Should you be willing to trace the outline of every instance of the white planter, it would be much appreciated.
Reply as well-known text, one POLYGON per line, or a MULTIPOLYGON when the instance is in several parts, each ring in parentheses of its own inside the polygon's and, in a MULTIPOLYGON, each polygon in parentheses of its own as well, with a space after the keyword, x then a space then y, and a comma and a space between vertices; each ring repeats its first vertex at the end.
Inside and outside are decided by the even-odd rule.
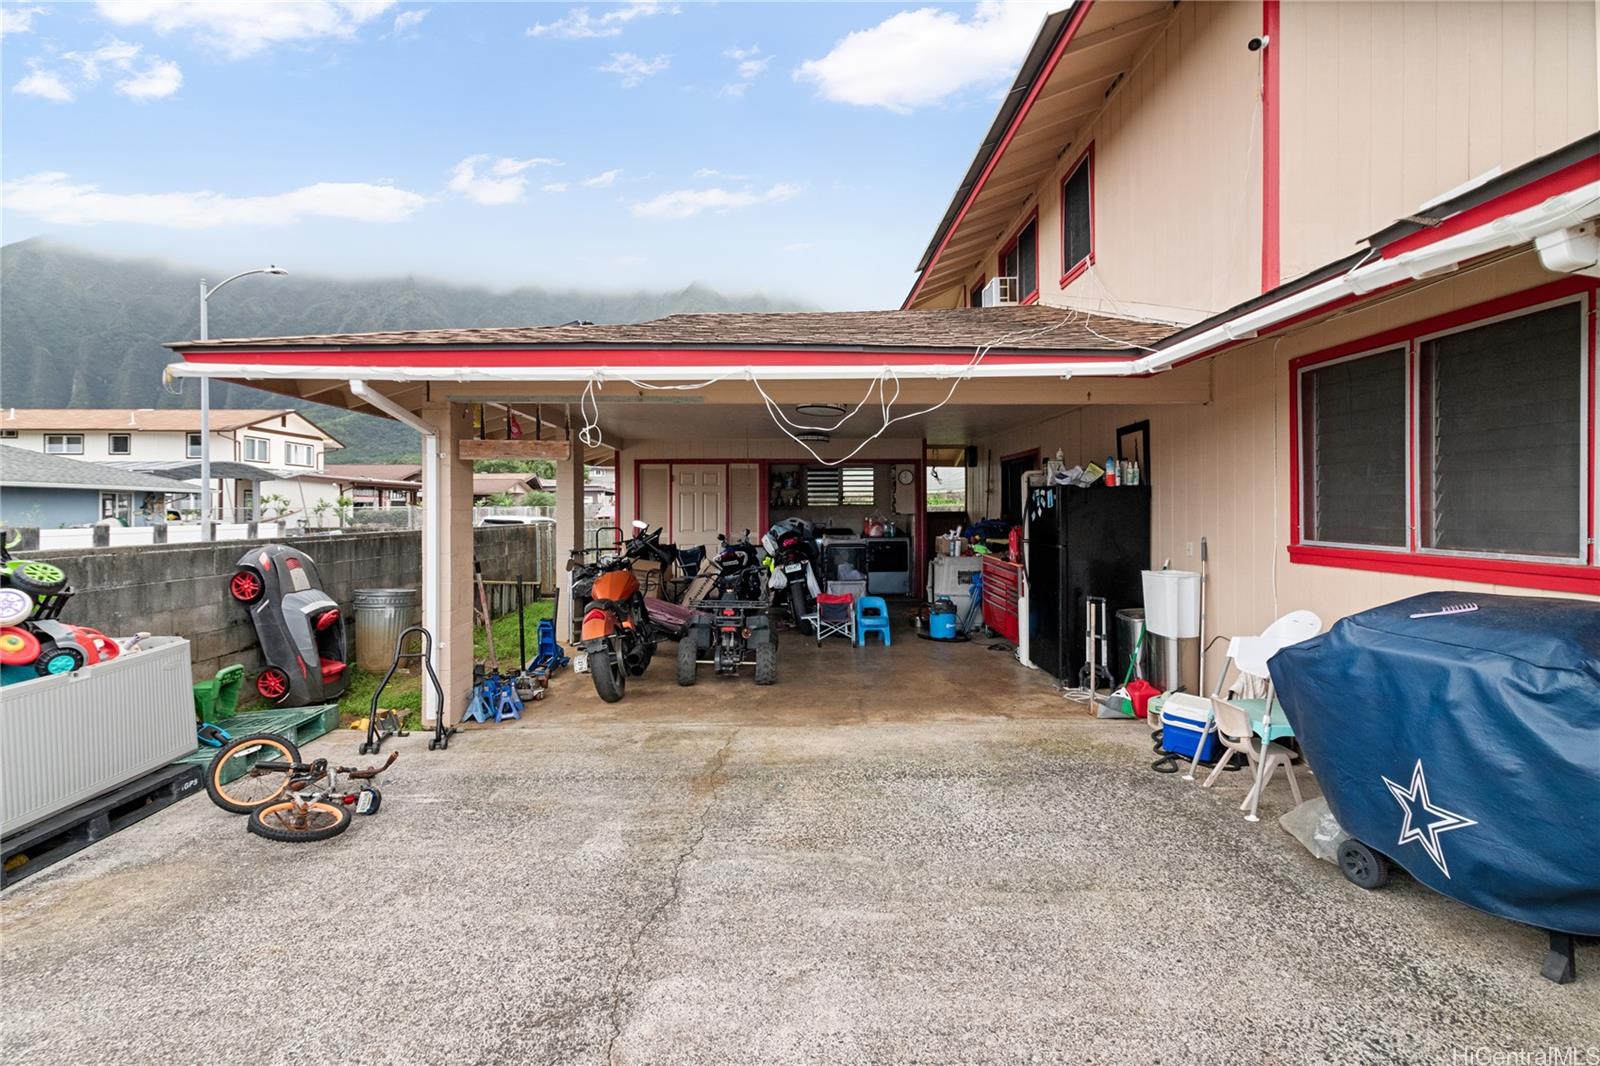
POLYGON ((9 834, 153 771, 193 751, 196 745, 189 642, 177 636, 147 638, 135 651, 75 672, 0 687, 0 833, 9 834))

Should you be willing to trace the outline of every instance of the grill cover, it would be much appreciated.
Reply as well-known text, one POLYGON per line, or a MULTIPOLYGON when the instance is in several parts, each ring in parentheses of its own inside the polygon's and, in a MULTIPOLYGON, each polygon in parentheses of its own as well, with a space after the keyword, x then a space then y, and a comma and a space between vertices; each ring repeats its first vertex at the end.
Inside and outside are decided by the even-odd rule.
POLYGON ((1456 900, 1495 915, 1554 931, 1600 935, 1600 603, 1436 591, 1341 619, 1329 632, 1279 651, 1269 663, 1274 685, 1333 812, 1346 832, 1391 858, 1419 881, 1456 900), (1413 619, 1410 615, 1475 602, 1474 612, 1413 619))

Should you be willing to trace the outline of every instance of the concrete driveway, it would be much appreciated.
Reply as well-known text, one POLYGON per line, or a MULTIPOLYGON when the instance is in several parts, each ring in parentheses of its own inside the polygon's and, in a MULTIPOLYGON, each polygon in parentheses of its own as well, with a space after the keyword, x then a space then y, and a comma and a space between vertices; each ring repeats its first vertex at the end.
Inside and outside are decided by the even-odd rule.
MULTIPOLYGON (((1600 950, 1580 948, 1580 983, 1558 988, 1538 978, 1542 936, 1451 903, 1402 877, 1381 893, 1363 893, 1308 855, 1274 823, 1289 801, 1281 782, 1268 792, 1261 824, 1241 820, 1242 775, 1226 774, 1215 791, 1152 772, 1144 727, 1092 719, 985 644, 934 645, 902 633, 892 650, 785 642, 781 685, 759 691, 747 679, 676 688, 668 658, 631 686, 624 704, 601 705, 586 680, 567 674, 521 724, 472 731, 432 754, 419 736, 400 741, 382 812, 328 843, 293 847, 265 842, 201 797, 184 801, 0 896, 7 1063, 1016 1062, 1466 1062, 1452 1053, 1600 1045, 1600 950)), ((320 740, 310 752, 354 760, 354 733, 320 740)))

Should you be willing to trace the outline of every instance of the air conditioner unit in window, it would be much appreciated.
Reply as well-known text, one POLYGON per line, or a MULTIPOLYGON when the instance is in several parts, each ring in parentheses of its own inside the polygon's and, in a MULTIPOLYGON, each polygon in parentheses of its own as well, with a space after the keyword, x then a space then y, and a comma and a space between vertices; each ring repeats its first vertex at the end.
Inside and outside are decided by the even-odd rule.
POLYGON ((991 279, 981 290, 981 306, 988 307, 1017 304, 1019 286, 1017 276, 998 276, 991 279))

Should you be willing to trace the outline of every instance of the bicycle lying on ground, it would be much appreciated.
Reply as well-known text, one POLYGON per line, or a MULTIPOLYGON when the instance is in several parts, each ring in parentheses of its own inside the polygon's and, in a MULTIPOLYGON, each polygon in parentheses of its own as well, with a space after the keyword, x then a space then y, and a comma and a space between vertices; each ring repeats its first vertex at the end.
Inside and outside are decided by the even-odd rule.
POLYGON ((214 803, 228 812, 248 815, 247 830, 265 838, 285 842, 307 842, 329 839, 346 831, 353 813, 367 815, 378 813, 383 795, 372 781, 393 764, 399 754, 392 751, 384 764, 363 769, 330 765, 324 757, 304 763, 296 745, 276 734, 256 734, 231 740, 214 755, 206 779, 206 791, 214 803), (341 777, 350 783, 341 787, 341 777))

